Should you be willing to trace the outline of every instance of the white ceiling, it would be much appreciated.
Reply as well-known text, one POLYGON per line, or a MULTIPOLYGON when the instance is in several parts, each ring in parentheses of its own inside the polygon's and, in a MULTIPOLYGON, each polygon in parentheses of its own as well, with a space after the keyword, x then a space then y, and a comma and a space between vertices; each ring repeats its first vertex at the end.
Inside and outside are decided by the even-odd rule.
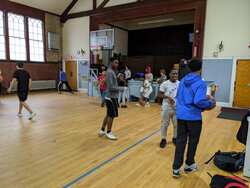
POLYGON ((10 0, 10 1, 26 5, 32 7, 40 9, 46 11, 54 13, 61 15, 66 8, 71 2, 73 0, 10 0))
POLYGON ((175 25, 194 24, 194 12, 184 12, 182 13, 170 14, 161 16, 145 18, 141 19, 130 20, 123 22, 118 22, 110 23, 110 24, 129 30, 136 30, 154 28, 175 25))

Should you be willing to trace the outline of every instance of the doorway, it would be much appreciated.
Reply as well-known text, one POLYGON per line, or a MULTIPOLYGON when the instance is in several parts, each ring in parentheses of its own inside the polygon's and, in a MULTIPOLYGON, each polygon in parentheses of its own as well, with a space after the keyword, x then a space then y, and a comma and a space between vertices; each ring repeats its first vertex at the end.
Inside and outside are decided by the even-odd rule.
POLYGON ((69 84, 73 90, 77 90, 78 89, 77 84, 77 62, 75 61, 66 61, 65 64, 65 68, 68 81, 69 84))
POLYGON ((236 77, 235 86, 234 101, 234 105, 235 107, 239 107, 250 108, 250 76, 249 72, 250 68, 250 60, 238 60, 237 63, 236 77))

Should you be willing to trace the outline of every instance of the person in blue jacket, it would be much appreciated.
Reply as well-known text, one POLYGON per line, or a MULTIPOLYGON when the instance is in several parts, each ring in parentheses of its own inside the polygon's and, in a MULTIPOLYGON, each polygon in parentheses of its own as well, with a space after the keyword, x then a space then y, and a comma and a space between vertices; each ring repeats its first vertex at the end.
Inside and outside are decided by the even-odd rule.
POLYGON ((58 91, 59 94, 61 94, 61 92, 63 89, 63 85, 65 85, 67 89, 67 91, 73 94, 73 91, 68 82, 66 72, 62 70, 64 69, 60 69, 59 76, 58 91))
POLYGON ((195 162, 195 156, 202 128, 202 112, 206 110, 211 110, 216 106, 216 102, 211 96, 207 96, 207 86, 205 82, 201 77, 202 61, 196 59, 192 59, 189 64, 189 66, 191 73, 187 74, 181 81, 179 85, 177 96, 176 113, 178 123, 177 130, 177 140, 176 145, 175 156, 173 166, 173 177, 180 178, 180 170, 182 165, 183 165, 185 149, 188 141, 187 157, 185 163, 184 172, 189 173, 198 170, 197 164, 195 162))

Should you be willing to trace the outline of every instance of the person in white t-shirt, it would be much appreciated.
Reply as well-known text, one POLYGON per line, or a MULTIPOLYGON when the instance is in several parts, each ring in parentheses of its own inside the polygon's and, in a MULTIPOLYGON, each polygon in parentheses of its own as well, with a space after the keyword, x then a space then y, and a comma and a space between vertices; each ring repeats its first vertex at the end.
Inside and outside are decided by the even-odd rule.
POLYGON ((178 77, 178 70, 173 69, 170 73, 170 79, 166 81, 161 84, 159 93, 159 97, 163 99, 162 106, 162 117, 161 134, 161 138, 160 147, 164 149, 167 143, 167 130, 169 126, 170 122, 170 119, 172 122, 174 131, 173 136, 173 143, 176 144, 177 130, 176 110, 176 100, 177 92, 179 84, 178 77))

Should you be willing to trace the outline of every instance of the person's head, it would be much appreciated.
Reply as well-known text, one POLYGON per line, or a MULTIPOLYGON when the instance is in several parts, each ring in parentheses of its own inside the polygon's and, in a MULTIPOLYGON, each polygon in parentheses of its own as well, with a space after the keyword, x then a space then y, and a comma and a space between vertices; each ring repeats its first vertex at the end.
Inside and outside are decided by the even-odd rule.
POLYGON ((143 86, 145 88, 149 88, 150 86, 150 82, 147 80, 145 80, 143 86))
POLYGON ((152 71, 151 65, 147 65, 145 71, 147 74, 151 73, 152 71))
POLYGON ((22 63, 17 63, 16 66, 17 69, 23 69, 24 68, 24 64, 22 63))
POLYGON ((102 65, 101 67, 101 71, 105 71, 106 69, 105 65, 102 65))
POLYGON ((202 61, 198 59, 194 59, 190 60, 190 61, 188 65, 191 71, 191 72, 195 72, 200 74, 202 69, 202 61))
POLYGON ((110 61, 110 67, 114 70, 116 70, 118 68, 119 64, 119 60, 116 58, 111 58, 110 61))
POLYGON ((188 64, 188 61, 185 59, 181 59, 180 62, 180 64, 188 64))
POLYGON ((101 75, 106 76, 106 71, 104 71, 106 70, 102 71, 101 75))
POLYGON ((169 75, 170 77, 170 81, 172 82, 176 82, 178 79, 178 70, 174 69, 172 69, 169 75))
POLYGON ((160 75, 162 76, 166 75, 166 73, 165 69, 160 69, 160 75))
POLYGON ((122 79, 126 78, 125 77, 123 73, 118 73, 117 78, 118 76, 118 79, 122 80, 122 79))

